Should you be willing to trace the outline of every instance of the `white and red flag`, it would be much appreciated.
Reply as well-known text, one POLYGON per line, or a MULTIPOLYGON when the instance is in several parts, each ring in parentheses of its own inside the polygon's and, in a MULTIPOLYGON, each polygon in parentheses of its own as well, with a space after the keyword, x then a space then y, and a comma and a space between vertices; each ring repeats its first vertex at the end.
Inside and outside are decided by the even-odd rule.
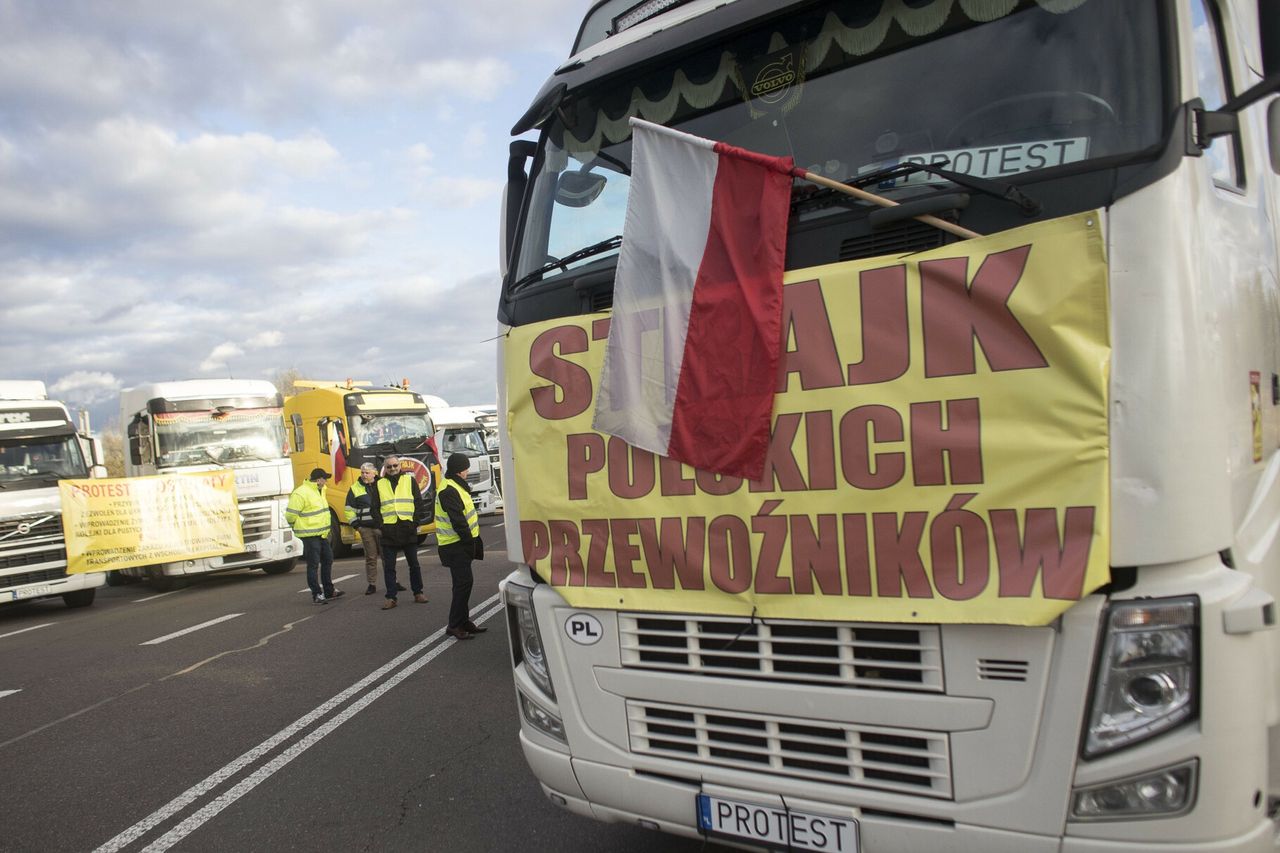
POLYGON ((791 184, 795 169, 791 158, 767 156, 632 118, 632 176, 614 289, 613 313, 593 424, 598 431, 622 438, 633 446, 684 462, 698 469, 754 479, 762 476, 768 444, 781 338, 782 281, 791 184))

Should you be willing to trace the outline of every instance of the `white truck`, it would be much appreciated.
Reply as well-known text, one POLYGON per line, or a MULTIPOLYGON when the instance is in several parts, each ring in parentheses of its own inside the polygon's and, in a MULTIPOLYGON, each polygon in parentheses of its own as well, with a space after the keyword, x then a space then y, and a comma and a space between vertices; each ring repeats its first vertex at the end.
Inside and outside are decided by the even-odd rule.
POLYGON ((482 515, 495 513, 502 509, 501 494, 496 490, 483 420, 484 412, 473 408, 448 406, 439 398, 428 398, 431 417, 436 429, 435 438, 436 445, 439 450, 442 469, 451 453, 462 453, 472 459, 467 479, 478 513, 482 515))
POLYGON ((97 443, 90 436, 78 434, 65 404, 48 399, 45 383, 39 381, 0 380, 0 603, 60 596, 68 607, 90 606, 105 578, 101 572, 68 574, 58 480, 106 475, 97 443))
POLYGON ((121 570, 108 580, 113 583, 124 578, 145 579, 158 589, 170 589, 178 579, 207 573, 259 567, 269 575, 291 571, 301 553, 301 545, 283 519, 293 481, 280 394, 269 381, 229 380, 186 380, 149 383, 125 390, 121 396, 121 420, 126 433, 125 476, 167 475, 227 468, 234 470, 245 551, 237 553, 121 570))
MULTIPOLYGON (((523 563, 504 580, 522 751, 550 801, 581 816, 774 849, 883 853, 930 850, 983 852, 1274 851, 1280 843, 1280 631, 1274 630, 1280 573, 1280 104, 1280 5, 1272 0, 868 0, 861 2, 770 0, 602 0, 587 13, 571 52, 515 126, 510 160, 502 231, 499 384, 508 553, 523 563), (787 231, 783 390, 823 401, 774 425, 768 469, 786 484, 732 482, 640 454, 592 432, 589 406, 600 372, 631 170, 631 116, 776 157, 897 203, 884 208, 795 182, 787 231), (972 360, 972 379, 926 373, 934 340, 920 334, 956 319, 955 309, 920 317, 923 258, 962 270, 966 244, 913 217, 932 214, 1000 242, 1064 221, 1089 230, 1105 286, 1099 299, 1060 307, 1102 325, 1105 353, 1080 370, 1098 379, 1096 448, 1010 491, 1049 490, 1087 465, 1103 466, 1092 535, 1110 582, 1062 597, 1064 610, 1043 624, 950 617, 994 555, 967 534, 1032 519, 1055 527, 1072 505, 1058 501, 980 516, 962 507, 1008 447, 1033 448, 1046 430, 1070 438, 1083 410, 1045 384, 1019 396, 1028 423, 983 421, 982 458, 960 477, 923 402, 910 429, 881 401, 898 376, 930 389, 952 382, 957 428, 966 390, 1012 383, 988 324, 962 328, 951 356, 972 360), (919 513, 876 490, 934 450, 951 460, 900 484, 955 523, 923 535, 919 513), (865 618, 759 618, 752 608, 783 605, 803 587, 814 609, 845 606, 865 618), (825 318, 824 296, 843 306, 806 338, 798 333, 802 309, 825 318), (937 571, 964 541, 966 574, 943 585, 937 571), (865 273, 840 292, 818 288, 847 264, 865 273), (763 547, 787 536, 792 559, 763 547), (662 586, 646 607, 620 604, 662 586)), ((1055 547, 1035 553, 1028 534, 997 549, 1024 572, 999 583, 1039 590, 1071 555, 1055 547)), ((1006 320, 1029 308, 1011 283, 986 305, 1006 320)), ((958 274, 958 313, 994 290, 958 274)), ((1045 287, 1041 308, 1075 298, 1045 287)))

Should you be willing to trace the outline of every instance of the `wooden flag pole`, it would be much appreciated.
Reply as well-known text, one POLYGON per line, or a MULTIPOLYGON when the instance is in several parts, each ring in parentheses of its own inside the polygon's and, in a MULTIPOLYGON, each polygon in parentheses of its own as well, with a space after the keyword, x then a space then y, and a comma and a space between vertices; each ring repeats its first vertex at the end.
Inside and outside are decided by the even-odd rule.
MULTIPOLYGON (((884 207, 895 207, 900 203, 824 177, 808 171, 796 169, 794 175, 808 181, 884 207)), ((979 238, 983 235, 931 215, 925 214, 914 218, 964 239, 979 238)))

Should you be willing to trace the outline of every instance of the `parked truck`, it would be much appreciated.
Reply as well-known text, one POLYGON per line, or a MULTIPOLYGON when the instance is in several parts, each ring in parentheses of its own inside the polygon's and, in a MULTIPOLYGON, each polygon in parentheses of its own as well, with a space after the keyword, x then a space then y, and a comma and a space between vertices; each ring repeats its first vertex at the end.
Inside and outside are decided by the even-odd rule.
POLYGON ((343 520, 346 494, 359 476, 360 465, 370 462, 381 472, 383 458, 395 454, 401 459, 402 468, 413 473, 428 507, 425 517, 432 520, 418 528, 421 541, 434 530, 434 501, 440 468, 434 447, 435 426, 422 395, 409 389, 407 380, 398 386, 380 386, 349 380, 341 381, 296 380, 297 393, 285 399, 285 410, 293 442, 291 458, 296 479, 303 482, 315 467, 323 468, 333 476, 325 490, 332 513, 330 535, 335 555, 346 556, 359 538, 343 520))
MULTIPOLYGON (((587 12, 571 52, 515 126, 508 171, 501 258, 499 401, 509 554, 523 563, 503 583, 524 755, 551 802, 585 817, 775 849, 884 853, 925 850, 986 852, 1273 851, 1280 842, 1280 634, 1273 628, 1280 583, 1280 101, 1280 5, 1268 0, 1081 0, 793 2, 786 0, 604 0, 587 12), (795 179, 787 219, 779 371, 757 376, 775 395, 764 477, 747 482, 637 450, 591 426, 619 304, 614 289, 628 190, 635 193, 632 116, 750 152, 793 159, 799 170, 881 197, 887 204, 795 179), (917 217, 931 216, 979 235, 963 240, 917 217)), ((704 217, 685 235, 692 254, 721 239, 704 217)), ((712 315, 731 334, 748 328, 731 298, 712 315)), ((637 350, 665 359, 664 341, 639 332, 637 350)), ((665 199, 676 223, 692 205, 677 191, 665 199)), ((659 324, 663 306, 627 305, 659 324)))
POLYGON ((0 381, 0 603, 60 596, 68 607, 86 607, 94 601, 96 589, 104 583, 103 572, 68 574, 58 480, 105 476, 99 445, 90 435, 78 433, 65 404, 49 399, 44 382, 5 380, 0 381))
POLYGON ((125 476, 163 476, 220 469, 234 470, 244 548, 241 552, 121 570, 110 577, 112 583, 127 579, 147 580, 158 589, 169 589, 180 579, 222 571, 258 568, 271 575, 293 570, 302 547, 283 519, 293 481, 283 417, 281 395, 269 381, 228 379, 166 381, 142 384, 122 392, 120 406, 126 437, 125 476))
POLYGON ((431 407, 431 415, 436 427, 436 444, 445 460, 453 453, 460 452, 472 459, 467 479, 477 511, 482 515, 496 513, 502 509, 501 495, 496 486, 495 470, 492 464, 484 411, 470 407, 455 407, 444 405, 431 407))

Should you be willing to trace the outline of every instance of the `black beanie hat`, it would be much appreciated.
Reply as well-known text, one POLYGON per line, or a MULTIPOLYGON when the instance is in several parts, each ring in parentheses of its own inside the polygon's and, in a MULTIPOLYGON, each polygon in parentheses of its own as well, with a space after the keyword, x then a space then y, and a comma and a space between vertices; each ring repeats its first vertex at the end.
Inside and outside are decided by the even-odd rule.
POLYGON ((446 465, 446 476, 452 476, 470 468, 470 460, 468 456, 462 453, 454 453, 449 456, 446 465))
POLYGON ((313 482, 320 479, 329 479, 330 475, 322 468, 314 468, 309 475, 309 480, 313 482))

